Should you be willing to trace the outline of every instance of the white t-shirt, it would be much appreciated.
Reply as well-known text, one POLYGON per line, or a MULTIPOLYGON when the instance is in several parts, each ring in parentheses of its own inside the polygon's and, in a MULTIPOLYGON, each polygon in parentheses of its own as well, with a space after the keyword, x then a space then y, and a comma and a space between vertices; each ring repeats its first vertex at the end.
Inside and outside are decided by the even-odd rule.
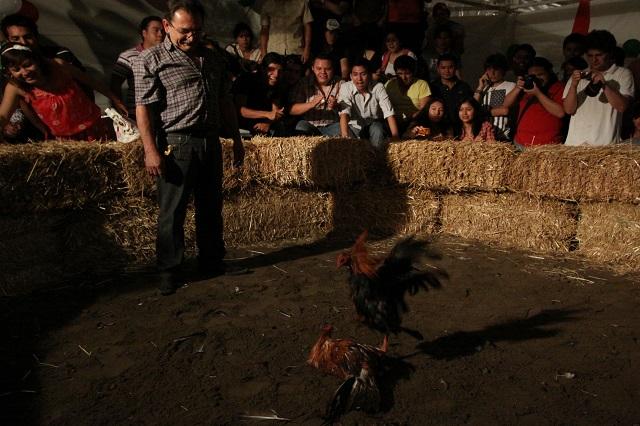
MULTIPOLYGON (((484 93, 481 99, 481 103, 483 106, 496 107, 503 105, 507 94, 509 94, 516 86, 515 82, 508 81, 504 81, 497 86, 493 86, 484 93)), ((505 116, 498 116, 492 117, 492 124, 503 132, 506 137, 510 137, 510 130, 509 115, 505 116)))
MULTIPOLYGON (((601 146, 619 142, 622 119, 623 114, 614 109, 608 102, 602 89, 596 97, 589 97, 583 91, 590 82, 584 78, 577 85, 577 110, 571 118, 567 137, 565 145, 574 146, 585 144, 595 146, 601 146)), ((604 76, 607 83, 611 87, 617 88, 621 95, 633 98, 634 90, 634 84, 632 72, 628 69, 614 65, 604 72, 604 76)), ((567 97, 572 82, 568 80, 563 93, 563 99, 567 97)))

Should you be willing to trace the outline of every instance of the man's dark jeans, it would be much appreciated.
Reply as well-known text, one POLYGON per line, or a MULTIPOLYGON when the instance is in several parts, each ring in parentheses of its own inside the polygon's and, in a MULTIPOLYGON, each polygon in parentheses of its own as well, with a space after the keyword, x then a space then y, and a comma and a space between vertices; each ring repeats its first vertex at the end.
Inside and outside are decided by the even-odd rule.
POLYGON ((160 209, 158 223, 156 248, 158 269, 162 271, 172 271, 182 264, 185 250, 184 235, 184 224, 189 198, 192 192, 194 196, 196 227, 196 239, 198 250, 198 260, 201 266, 213 265, 221 262, 225 254, 223 235, 222 204, 222 159, 221 146, 217 135, 202 137, 191 135, 174 133, 160 139, 158 145, 161 153, 169 151, 164 157, 165 163, 164 175, 157 180, 159 203, 160 209))

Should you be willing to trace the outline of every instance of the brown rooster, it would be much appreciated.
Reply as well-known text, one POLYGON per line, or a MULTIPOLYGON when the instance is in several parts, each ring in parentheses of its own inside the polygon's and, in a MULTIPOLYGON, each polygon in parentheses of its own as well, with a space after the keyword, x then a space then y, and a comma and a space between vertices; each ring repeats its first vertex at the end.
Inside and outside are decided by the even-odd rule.
POLYGON ((388 339, 386 335, 379 347, 364 344, 360 344, 349 339, 335 339, 331 338, 333 327, 326 324, 322 329, 321 334, 311 350, 308 358, 307 363, 325 373, 336 376, 344 381, 335 393, 327 409, 326 418, 333 423, 341 414, 354 409, 360 409, 372 413, 379 410, 380 402, 380 392, 376 380, 376 369, 381 366, 388 349, 388 339))
POLYGON ((427 242, 418 240, 411 236, 398 242, 385 258, 376 258, 369 255, 366 246, 367 231, 364 231, 357 239, 351 250, 337 255, 337 267, 347 267, 350 272, 349 283, 351 296, 359 319, 371 327, 386 334, 390 332, 396 333, 403 331, 421 340, 423 338, 419 332, 402 327, 402 314, 408 311, 408 306, 405 300, 406 293, 413 295, 421 289, 441 288, 440 277, 447 277, 446 272, 440 270, 424 271, 417 269, 416 265, 422 257, 439 258, 429 251, 427 242))

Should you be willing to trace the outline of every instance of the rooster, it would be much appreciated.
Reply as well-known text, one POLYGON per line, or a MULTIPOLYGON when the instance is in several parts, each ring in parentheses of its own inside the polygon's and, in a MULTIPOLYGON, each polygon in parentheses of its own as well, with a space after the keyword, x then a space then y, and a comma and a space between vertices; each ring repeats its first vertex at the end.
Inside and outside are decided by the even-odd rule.
POLYGON ((359 320, 371 327, 386 334, 404 332, 418 339, 423 339, 419 332, 402 327, 402 314, 408 312, 408 306, 405 300, 406 292, 414 296, 420 289, 441 288, 440 277, 447 277, 446 272, 440 270, 430 271, 422 271, 416 268, 416 264, 422 257, 439 258, 434 254, 429 252, 426 241, 417 240, 412 236, 399 241, 385 258, 376 258, 369 255, 366 246, 367 231, 364 231, 357 239, 351 250, 341 253, 337 257, 337 267, 348 267, 350 273, 349 282, 351 299, 355 306, 359 320))
POLYGON ((330 325, 325 325, 322 329, 321 334, 311 350, 307 362, 311 366, 325 373, 336 376, 344 381, 337 390, 327 409, 326 419, 333 422, 342 414, 354 409, 359 409, 372 413, 379 411, 380 403, 380 392, 376 379, 376 373, 383 363, 388 347, 388 339, 386 335, 379 347, 364 344, 360 344, 349 339, 334 339, 330 337, 334 328, 330 325))

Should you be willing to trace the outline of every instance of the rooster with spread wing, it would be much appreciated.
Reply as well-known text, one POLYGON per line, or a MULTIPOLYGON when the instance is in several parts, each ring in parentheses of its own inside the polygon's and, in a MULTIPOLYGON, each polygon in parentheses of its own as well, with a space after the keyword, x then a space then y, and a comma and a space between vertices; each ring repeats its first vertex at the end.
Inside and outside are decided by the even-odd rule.
POLYGON ((408 306, 405 300, 406 292, 414 296, 420 289, 441 288, 440 278, 448 275, 440 270, 425 271, 417 269, 416 264, 424 257, 435 259, 440 257, 428 251, 428 242, 417 240, 412 236, 399 241, 385 258, 376 258, 369 255, 366 246, 367 231, 364 231, 357 239, 351 250, 338 254, 337 267, 347 267, 350 272, 349 283, 351 295, 359 319, 371 327, 386 334, 391 332, 395 334, 402 331, 422 340, 422 336, 419 332, 402 327, 402 314, 408 312, 408 306))
POLYGON ((344 381, 336 391, 332 400, 327 408, 326 418, 332 422, 342 414, 354 409, 358 409, 372 413, 379 411, 380 403, 380 392, 376 379, 376 374, 381 367, 388 348, 388 339, 385 335, 382 344, 378 347, 358 343, 349 339, 335 339, 331 338, 333 327, 325 324, 319 337, 310 352, 307 363, 325 373, 336 376, 344 381))

